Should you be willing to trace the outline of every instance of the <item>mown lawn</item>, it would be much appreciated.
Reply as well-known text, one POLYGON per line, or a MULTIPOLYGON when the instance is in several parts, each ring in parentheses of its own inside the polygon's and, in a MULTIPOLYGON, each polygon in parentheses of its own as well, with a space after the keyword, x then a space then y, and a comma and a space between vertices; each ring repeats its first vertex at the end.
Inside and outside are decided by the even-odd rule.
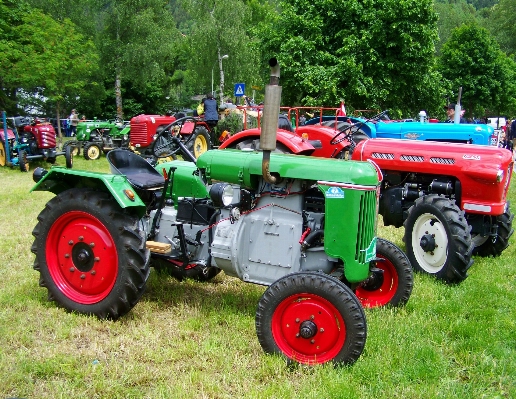
MULTIPOLYGON (((516 278, 514 237, 509 248, 498 258, 476 258, 469 277, 458 286, 447 286, 423 275, 416 275, 412 297, 404 309, 367 309, 368 337, 364 353, 352 367, 338 368, 328 365, 312 367, 289 367, 283 359, 264 354, 256 338, 254 320, 257 303, 265 288, 245 283, 222 274, 209 283, 183 282, 152 272, 145 296, 130 313, 115 323, 65 312, 47 299, 46 290, 38 286, 38 273, 31 268, 34 258, 30 250, 33 239, 31 234, 38 214, 53 194, 43 192, 28 193, 32 186, 32 175, 4 167, 0 171, 0 272, 0 397, 41 398, 370 398, 516 398, 516 278)), ((84 161, 82 157, 75 157, 75 168, 108 171, 105 156, 97 161, 84 161)), ((403 247, 401 230, 381 227, 378 234, 403 247)), ((510 192, 511 203, 516 204, 514 183, 510 192)))

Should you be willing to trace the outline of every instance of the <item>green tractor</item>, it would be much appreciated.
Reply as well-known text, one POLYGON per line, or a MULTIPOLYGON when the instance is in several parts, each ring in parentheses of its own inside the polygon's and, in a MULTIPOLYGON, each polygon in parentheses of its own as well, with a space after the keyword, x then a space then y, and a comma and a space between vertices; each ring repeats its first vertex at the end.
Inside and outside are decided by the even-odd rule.
MULTIPOLYGON (((364 307, 402 306, 409 300, 413 285, 412 269, 406 255, 394 244, 376 236, 378 200, 381 173, 373 163, 288 155, 274 152, 280 98, 279 71, 276 59, 271 59, 271 84, 266 88, 264 125, 261 147, 263 151, 212 150, 202 153, 195 162, 176 160, 153 166, 131 151, 113 150, 107 156, 112 173, 95 173, 54 167, 47 171, 41 168, 34 171, 35 191, 50 191, 56 194, 41 211, 33 235, 34 268, 40 273, 40 285, 48 289, 48 297, 66 310, 115 320, 130 311, 143 296, 151 265, 180 279, 192 278, 204 283, 222 272, 245 282, 268 286, 257 305, 255 326, 258 339, 265 352, 280 354, 290 360, 304 364, 327 363, 352 364, 359 358, 365 346, 367 329, 364 307)), ((169 135, 189 159, 196 159, 177 135, 169 135)))
POLYGON ((76 139, 66 142, 63 147, 63 151, 67 147, 71 147, 73 155, 77 155, 82 152, 85 159, 90 160, 97 160, 103 153, 107 154, 111 150, 117 148, 128 148, 129 144, 129 138, 130 128, 129 123, 125 123, 118 118, 113 121, 100 121, 96 120, 83 122, 79 122, 77 128, 76 139))

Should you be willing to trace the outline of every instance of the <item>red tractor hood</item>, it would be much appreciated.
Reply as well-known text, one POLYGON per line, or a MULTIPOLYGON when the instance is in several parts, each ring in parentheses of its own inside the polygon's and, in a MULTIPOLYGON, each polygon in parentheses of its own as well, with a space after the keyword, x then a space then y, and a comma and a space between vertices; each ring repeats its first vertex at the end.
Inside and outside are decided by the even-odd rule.
POLYGON ((360 142, 353 152, 352 159, 364 161, 369 160, 373 161, 384 171, 394 171, 441 176, 447 176, 458 179, 461 183, 462 189, 462 195, 460 207, 475 213, 502 213, 511 177, 513 166, 512 152, 506 149, 496 147, 467 144, 389 139, 373 139, 360 142))

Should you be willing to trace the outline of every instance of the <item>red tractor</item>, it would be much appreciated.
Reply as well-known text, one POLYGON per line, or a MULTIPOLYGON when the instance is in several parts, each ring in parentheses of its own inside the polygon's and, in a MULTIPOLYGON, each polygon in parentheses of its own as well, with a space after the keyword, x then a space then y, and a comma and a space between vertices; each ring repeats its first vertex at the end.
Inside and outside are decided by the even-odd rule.
POLYGON ((12 124, 11 129, 7 129, 7 119, 4 112, 2 113, 3 125, 2 133, 0 133, 0 166, 18 166, 23 173, 29 171, 29 162, 37 160, 43 160, 52 164, 56 162, 57 156, 65 155, 66 159, 66 166, 70 169, 73 165, 73 157, 70 149, 63 151, 59 151, 56 145, 56 135, 53 126, 48 122, 43 121, 36 118, 31 122, 30 118, 24 117, 20 117, 8 118, 12 124))
MULTIPOLYGON (((284 129, 278 128, 276 151, 297 154, 358 160, 371 160, 380 167, 384 176, 381 188, 379 212, 383 217, 385 226, 405 227, 404 240, 408 256, 415 270, 430 274, 448 283, 457 283, 467 278, 467 271, 473 263, 472 255, 487 256, 498 256, 507 248, 509 238, 513 233, 512 223, 513 217, 507 198, 514 163, 511 151, 502 148, 467 144, 387 139, 354 140, 353 135, 361 126, 351 125, 347 130, 341 131, 318 125, 301 125, 293 132, 286 124, 284 129)), ((234 148, 244 150, 259 150, 260 128, 240 132, 228 138, 219 148, 234 148)), ((385 112, 374 117, 380 118, 385 112)))
POLYGON ((194 117, 189 117, 182 113, 177 113, 173 116, 151 115, 140 115, 133 117, 130 121, 130 148, 139 153, 145 158, 154 157, 153 152, 153 143, 159 135, 164 129, 173 125, 175 130, 191 153, 197 158, 201 154, 211 148, 210 128, 202 119, 194 117))

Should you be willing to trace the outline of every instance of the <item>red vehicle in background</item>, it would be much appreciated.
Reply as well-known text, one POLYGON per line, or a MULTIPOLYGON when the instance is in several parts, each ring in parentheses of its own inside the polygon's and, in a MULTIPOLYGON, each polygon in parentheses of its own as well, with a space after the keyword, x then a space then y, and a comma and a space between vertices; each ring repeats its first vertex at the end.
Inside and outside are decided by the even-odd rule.
POLYGON ((139 115, 130 119, 130 148, 144 157, 144 158, 153 157, 153 144, 158 136, 166 129, 173 125, 174 128, 174 134, 178 134, 189 150, 196 158, 201 154, 211 148, 210 128, 201 118, 195 117, 189 117, 182 113, 177 113, 173 115, 139 115))

